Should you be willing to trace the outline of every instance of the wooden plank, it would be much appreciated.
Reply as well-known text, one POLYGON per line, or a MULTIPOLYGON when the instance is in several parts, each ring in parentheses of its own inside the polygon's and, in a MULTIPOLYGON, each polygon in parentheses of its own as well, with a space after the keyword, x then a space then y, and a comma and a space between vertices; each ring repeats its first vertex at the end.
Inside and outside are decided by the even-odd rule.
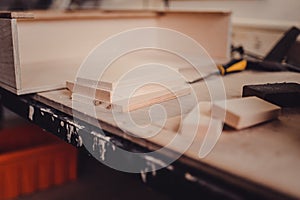
POLYGON ((72 93, 75 93, 92 98, 101 102, 111 103, 116 102, 127 101, 130 97, 131 101, 138 102, 142 101, 145 99, 150 99, 154 96, 162 95, 166 93, 170 93, 174 89, 175 92, 178 92, 178 88, 188 88, 188 85, 184 85, 179 81, 175 84, 169 87, 170 91, 165 87, 157 84, 143 84, 140 88, 139 84, 134 92, 134 86, 120 86, 120 89, 110 91, 110 90, 101 89, 90 85, 80 84, 76 83, 76 88, 74 91, 74 83, 70 81, 67 81, 66 86, 72 93))
POLYGON ((164 51, 155 49, 145 49, 141 50, 128 53, 120 57, 116 60, 109 66, 106 68, 101 77, 97 77, 97 80, 88 78, 88 74, 82 73, 80 76, 82 77, 77 77, 77 82, 88 85, 95 85, 99 88, 107 90, 114 90, 117 85, 120 86, 142 85, 148 82, 156 82, 171 86, 169 81, 173 81, 174 86, 175 85, 184 84, 184 80, 180 78, 179 68, 192 66, 189 63, 180 57, 169 52, 164 51), (179 83, 174 83, 176 81, 179 83))
POLYGON ((4 11, 0 11, 0 18, 15 19, 32 19, 34 18, 34 14, 33 13, 23 12, 18 12, 4 11))
POLYGON ((42 11, 33 11, 34 16, 35 20, 42 21, 47 21, 68 20, 80 20, 101 19, 111 19, 130 18, 151 18, 155 17, 159 14, 158 13, 151 11, 133 11, 135 12, 129 11, 110 11, 94 10, 90 10, 86 11, 83 10, 79 11, 46 11, 48 12, 42 11))
POLYGON ((69 20, 67 24, 65 21, 50 21, 36 22, 32 23, 27 21, 18 21, 19 43, 19 48, 21 55, 20 65, 21 65, 20 71, 22 88, 19 89, 18 94, 22 94, 34 92, 51 90, 65 87, 65 81, 70 80, 75 80, 76 73, 84 59, 94 47, 108 37, 112 35, 128 29, 143 26, 146 24, 153 25, 153 19, 149 18, 145 18, 138 20, 132 18, 126 19, 113 20, 115 19, 95 20, 86 21, 82 20, 69 20), (32 77, 32 72, 39 74, 33 81, 32 77), (87 41, 82 39, 83 36, 90 39, 87 41), (110 27, 106 29, 100 27, 110 27), (61 46, 67 42, 69 44, 61 46), (28 51, 28 47, 30 47, 30 51, 28 51), (48 35, 47 39, 44 38, 48 35))
MULTIPOLYGON (((184 96, 190 94, 191 90, 190 87, 183 86, 179 87, 173 87, 171 92, 162 87, 155 87, 154 90, 150 84, 140 89, 132 96, 127 95, 119 97, 115 99, 111 99, 110 101, 106 101, 93 97, 94 90, 90 88, 86 88, 86 90, 90 90, 89 94, 85 95, 80 93, 72 93, 72 99, 79 102, 94 106, 100 106, 104 108, 109 110, 113 109, 114 111, 121 112, 129 112, 156 104, 164 102, 184 96)), ((73 87, 70 83, 68 87, 73 87)), ((100 97, 100 92, 96 96, 100 97)))
MULTIPOLYGON (((33 18, 40 21, 57 20, 67 20, 71 19, 75 20, 90 19, 112 19, 117 18, 115 19, 122 18, 150 18, 172 14, 180 15, 186 13, 186 11, 178 11, 174 10, 170 11, 148 11, 144 10, 140 11, 139 10, 133 11, 127 11, 117 10, 113 11, 93 10, 84 11, 86 10, 75 11, 77 10, 71 11, 53 11, 55 10, 44 12, 46 11, 40 11, 31 11, 31 13, 21 12, 8 12, 4 11, 3 14, 8 16, 12 15, 18 18, 33 18)), ((227 16, 231 14, 231 11, 227 10, 200 10, 198 11, 189 11, 190 14, 196 15, 200 13, 207 15, 220 15, 227 16)))
POLYGON ((236 129, 241 129, 256 125, 274 119, 278 118, 279 112, 281 108, 275 105, 261 99, 253 96, 254 97, 249 97, 234 99, 230 99, 223 102, 215 102, 213 105, 213 109, 215 109, 215 116, 218 117, 218 112, 226 112, 225 123, 230 126, 236 129))

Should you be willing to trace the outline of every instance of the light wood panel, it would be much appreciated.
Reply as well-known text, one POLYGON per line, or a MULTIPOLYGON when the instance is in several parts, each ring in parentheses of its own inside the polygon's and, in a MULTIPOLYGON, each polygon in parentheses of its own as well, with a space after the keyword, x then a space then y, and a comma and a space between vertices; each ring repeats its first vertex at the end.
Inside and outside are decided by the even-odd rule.
POLYGON ((279 116, 280 110, 281 108, 273 104, 256 97, 247 97, 243 98, 229 99, 224 102, 214 102, 213 107, 217 113, 213 116, 218 117, 218 112, 226 112, 225 123, 228 125, 237 129, 241 129, 256 125, 270 120, 275 119, 279 116))
POLYGON ((155 17, 159 14, 158 13, 149 11, 110 11, 92 10, 70 11, 64 11, 54 10, 46 12, 37 10, 35 11, 31 11, 34 16, 35 20, 41 21, 54 20, 70 20, 95 19, 110 19, 131 18, 140 18, 140 17, 144 18, 146 17, 151 18, 155 17))
MULTIPOLYGON (((176 12, 174 13, 171 12, 166 15, 166 17, 162 17, 158 18, 158 27, 164 27, 176 30, 192 38, 202 47, 208 52, 210 56, 216 60, 223 60, 230 57, 230 42, 227 43, 223 41, 230 41, 231 33, 228 28, 230 23, 230 15, 227 13, 208 13, 200 15, 196 13, 186 13, 185 15, 181 15, 176 12)), ((174 45, 178 45, 175 42, 174 45)))
POLYGON ((128 87, 134 85, 143 85, 149 82, 154 82, 164 84, 168 86, 184 84, 184 81, 179 70, 181 68, 187 68, 191 66, 187 61, 180 57, 170 52, 163 51, 158 49, 143 49, 136 51, 130 52, 125 55, 121 56, 116 60, 108 66, 107 66, 103 72, 103 74, 99 74, 98 80, 93 80, 78 76, 76 79, 77 83, 96 86, 101 89, 108 90, 115 90, 116 86, 121 87, 128 87))
MULTIPOLYGON (((120 32, 131 29, 141 27, 155 27, 172 28, 187 35, 203 45, 215 59, 228 58, 229 46, 230 13, 217 11, 187 13, 189 12, 166 12, 162 13, 150 12, 97 12, 73 12, 69 13, 41 12, 35 12, 37 19, 25 19, 31 15, 10 13, 8 17, 14 17, 19 19, 2 19, 2 37, 7 37, 6 41, 11 41, 11 36, 14 42, 0 47, 2 52, 6 52, 6 56, 5 61, 11 64, 1 64, 1 68, 5 68, 10 73, 4 76, 1 82, 7 82, 7 79, 11 80, 8 86, 10 90, 19 94, 23 94, 54 89, 63 87, 66 80, 74 80, 79 67, 91 50, 97 45, 109 37, 120 32), (211 36, 212 27, 218 32, 218 37, 213 38, 209 43, 207 37, 211 36), (10 65, 13 65, 15 73, 13 75, 10 65), (35 80, 32 80, 32 73, 35 73, 35 80), (13 26, 7 22, 4 20, 10 20, 13 26), (9 48, 14 49, 13 54, 9 48), (211 28, 207 29, 208 23, 211 28)), ((7 17, 7 13, 3 13, 3 17, 7 17)))
POLYGON ((117 93, 113 91, 105 91, 100 89, 92 88, 88 86, 76 85, 76 89, 74 91, 74 84, 70 82, 67 82, 67 86, 72 93, 72 98, 76 101, 82 102, 87 104, 94 105, 103 107, 107 109, 113 109, 118 112, 127 112, 150 106, 156 104, 171 100, 191 93, 191 88, 188 86, 174 86, 169 90, 164 87, 154 84, 146 85, 136 90, 132 95, 126 91, 122 90, 121 94, 117 93))

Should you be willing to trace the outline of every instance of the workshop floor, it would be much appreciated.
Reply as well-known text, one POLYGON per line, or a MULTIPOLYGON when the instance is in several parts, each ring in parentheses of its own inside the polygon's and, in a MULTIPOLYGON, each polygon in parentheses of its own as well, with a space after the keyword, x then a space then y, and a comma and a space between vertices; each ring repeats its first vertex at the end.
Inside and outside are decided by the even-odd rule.
MULTIPOLYGON (((142 182, 139 174, 129 174, 117 171, 105 166, 86 154, 87 153, 79 153, 79 167, 78 180, 73 182, 67 183, 61 186, 54 187, 46 190, 37 192, 31 195, 20 197, 17 200, 70 200, 78 200, 87 199, 91 200, 108 199, 116 199, 114 200, 123 199, 140 199, 147 200, 153 199, 160 200, 169 199, 166 195, 158 192, 149 187, 142 182)), ((4 118, 0 124, 1 129, 21 125, 27 122, 9 111, 5 110, 4 118)))

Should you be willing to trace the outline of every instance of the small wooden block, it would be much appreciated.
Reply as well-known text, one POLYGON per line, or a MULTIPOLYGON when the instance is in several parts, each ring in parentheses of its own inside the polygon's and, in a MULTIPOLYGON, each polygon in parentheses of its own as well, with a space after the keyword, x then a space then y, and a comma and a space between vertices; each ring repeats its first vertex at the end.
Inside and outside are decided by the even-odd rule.
POLYGON ((263 100, 256 97, 248 97, 244 98, 226 100, 225 104, 221 101, 213 103, 213 109, 215 109, 214 117, 218 117, 218 113, 226 111, 225 123, 230 126, 236 129, 241 129, 256 125, 257 124, 277 118, 279 114, 281 108, 275 105, 263 100))
POLYGON ((33 13, 19 12, 2 11, 1 11, 0 12, 0 18, 16 19, 30 19, 34 18, 34 14, 33 13))

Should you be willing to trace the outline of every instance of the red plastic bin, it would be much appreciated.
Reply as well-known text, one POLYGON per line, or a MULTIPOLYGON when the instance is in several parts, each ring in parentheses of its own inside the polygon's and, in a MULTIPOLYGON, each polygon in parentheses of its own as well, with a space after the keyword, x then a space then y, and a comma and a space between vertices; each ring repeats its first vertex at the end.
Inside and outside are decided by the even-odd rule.
POLYGON ((0 200, 12 199, 22 195, 30 194, 38 190, 48 188, 54 185, 58 185, 77 179, 77 152, 76 148, 66 143, 55 136, 33 125, 28 125, 11 129, 0 130, 0 200))

